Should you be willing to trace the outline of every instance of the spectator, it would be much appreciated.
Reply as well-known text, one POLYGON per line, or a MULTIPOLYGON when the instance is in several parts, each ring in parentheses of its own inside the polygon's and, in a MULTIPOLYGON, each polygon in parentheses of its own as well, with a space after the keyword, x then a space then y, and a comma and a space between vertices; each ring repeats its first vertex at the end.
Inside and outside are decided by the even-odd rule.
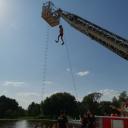
POLYGON ((88 121, 87 114, 85 113, 80 116, 81 126, 80 128, 87 128, 88 124, 88 121))
POLYGON ((68 128, 68 120, 65 114, 65 112, 61 111, 57 121, 57 128, 68 128))
POLYGON ((96 122, 96 120, 94 114, 91 113, 91 111, 88 115, 88 128, 95 128, 96 122))

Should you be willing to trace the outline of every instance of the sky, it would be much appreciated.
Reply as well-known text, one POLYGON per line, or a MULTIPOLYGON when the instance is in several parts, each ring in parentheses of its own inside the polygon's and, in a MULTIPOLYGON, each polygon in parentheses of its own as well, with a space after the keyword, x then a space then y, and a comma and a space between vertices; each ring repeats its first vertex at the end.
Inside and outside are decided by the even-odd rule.
MULTIPOLYGON (((103 100, 111 100, 113 96, 118 96, 120 92, 127 91, 128 87, 128 61, 125 60, 99 44, 85 35, 73 28, 61 18, 60 25, 61 23, 64 29, 64 40, 66 45, 56 44, 54 40, 56 40, 58 35, 58 26, 51 28, 41 17, 41 11, 43 3, 47 0, 0 0, 0 95, 5 95, 11 98, 15 98, 18 102, 23 108, 27 108, 29 104, 33 101, 39 103, 46 97, 58 92, 68 92, 75 96, 80 100, 86 95, 93 92, 99 92, 103 93, 103 100), (48 38, 47 63, 45 84, 43 83, 44 73, 44 66, 45 61, 44 57, 47 38, 48 38), (69 48, 67 53, 66 46, 69 48)), ((78 0, 52 0, 56 7, 77 15, 93 23, 127 39, 128 39, 128 15, 126 14, 127 10, 128 0, 78 0)))

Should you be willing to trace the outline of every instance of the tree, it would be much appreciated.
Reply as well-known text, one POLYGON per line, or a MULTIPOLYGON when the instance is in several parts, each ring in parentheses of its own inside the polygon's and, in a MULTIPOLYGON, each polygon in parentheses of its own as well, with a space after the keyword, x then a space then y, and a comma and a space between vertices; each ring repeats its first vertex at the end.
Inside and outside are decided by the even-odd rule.
POLYGON ((39 104, 32 102, 28 107, 28 115, 31 116, 36 116, 40 115, 40 104, 39 104))
POLYGON ((112 100, 112 105, 118 108, 120 107, 120 104, 119 99, 118 99, 114 96, 112 100))
POLYGON ((18 102, 17 104, 16 100, 9 98, 8 98, 5 96, 1 96, 0 99, 0 118, 5 118, 7 117, 10 118, 8 117, 12 118, 17 116, 18 106, 18 102))
POLYGON ((102 95, 103 94, 95 92, 93 93, 92 93, 84 97, 82 103, 85 108, 85 110, 87 110, 88 112, 88 110, 94 113, 96 113, 98 110, 99 101, 102 95))
POLYGON ((111 107, 109 106, 113 104, 109 101, 101 101, 99 104, 98 110, 99 108, 99 113, 97 114, 102 115, 106 115, 109 116, 112 112, 113 114, 113 111, 111 107))
POLYGON ((75 116, 76 111, 77 107, 77 103, 75 97, 68 93, 64 92, 65 93, 58 93, 51 95, 52 96, 46 98, 43 104, 43 107, 44 115, 51 116, 52 116, 56 117, 61 110, 66 111, 67 114, 71 116, 75 116))
POLYGON ((125 102, 128 98, 127 92, 126 91, 122 91, 124 92, 120 93, 119 98, 119 102, 125 102))
POLYGON ((25 110, 20 106, 19 105, 17 112, 18 117, 22 117, 27 115, 26 112, 27 114, 26 110, 25 110))

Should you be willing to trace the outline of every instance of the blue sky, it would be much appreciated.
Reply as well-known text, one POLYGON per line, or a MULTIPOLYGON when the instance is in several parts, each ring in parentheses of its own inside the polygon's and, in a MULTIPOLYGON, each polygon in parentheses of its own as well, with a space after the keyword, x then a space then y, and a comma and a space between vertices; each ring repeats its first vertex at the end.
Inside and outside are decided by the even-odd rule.
MULTIPOLYGON (((66 50, 65 45, 63 46, 54 42, 57 37, 58 33, 58 26, 53 28, 50 27, 49 32, 49 42, 47 66, 46 83, 44 88, 42 83, 43 74, 44 54, 44 50, 48 25, 41 17, 41 10, 43 2, 46 2, 46 0, 0 0, 0 94, 8 96, 15 99, 25 108, 33 101, 40 102, 43 97, 49 96, 54 93, 59 92, 69 92, 75 95, 71 74, 70 67, 68 62, 66 50)), ((68 46, 73 72, 74 77, 76 84, 76 88, 79 100, 89 93, 96 91, 104 93, 104 100, 110 100, 114 95, 118 95, 120 92, 128 89, 127 82, 128 84, 128 62, 97 43, 96 41, 92 40, 88 37, 74 29, 63 20, 61 20, 61 24, 63 25, 64 29, 64 40, 68 46)), ((125 38, 128 39, 128 15, 126 14, 127 10, 128 1, 126 0, 119 1, 115 0, 81 0, 77 1, 71 0, 67 1, 63 0, 52 0, 57 7, 69 12, 76 14, 83 18, 88 20, 100 26, 125 38)))

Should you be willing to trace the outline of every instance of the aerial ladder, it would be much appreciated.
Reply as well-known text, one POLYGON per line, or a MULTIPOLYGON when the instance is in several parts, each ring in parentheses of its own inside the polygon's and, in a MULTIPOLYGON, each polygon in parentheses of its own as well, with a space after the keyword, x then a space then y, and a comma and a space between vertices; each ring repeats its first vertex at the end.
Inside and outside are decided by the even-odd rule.
POLYGON ((47 1, 49 2, 44 3, 42 7, 42 12, 41 17, 52 27, 56 26, 60 24, 60 18, 62 18, 66 21, 73 27, 82 33, 88 36, 92 39, 95 40, 102 45, 115 53, 121 57, 127 60, 128 60, 128 40, 125 39, 101 27, 96 25, 91 22, 80 17, 76 15, 63 10, 59 8, 58 10, 51 1, 47 1))

